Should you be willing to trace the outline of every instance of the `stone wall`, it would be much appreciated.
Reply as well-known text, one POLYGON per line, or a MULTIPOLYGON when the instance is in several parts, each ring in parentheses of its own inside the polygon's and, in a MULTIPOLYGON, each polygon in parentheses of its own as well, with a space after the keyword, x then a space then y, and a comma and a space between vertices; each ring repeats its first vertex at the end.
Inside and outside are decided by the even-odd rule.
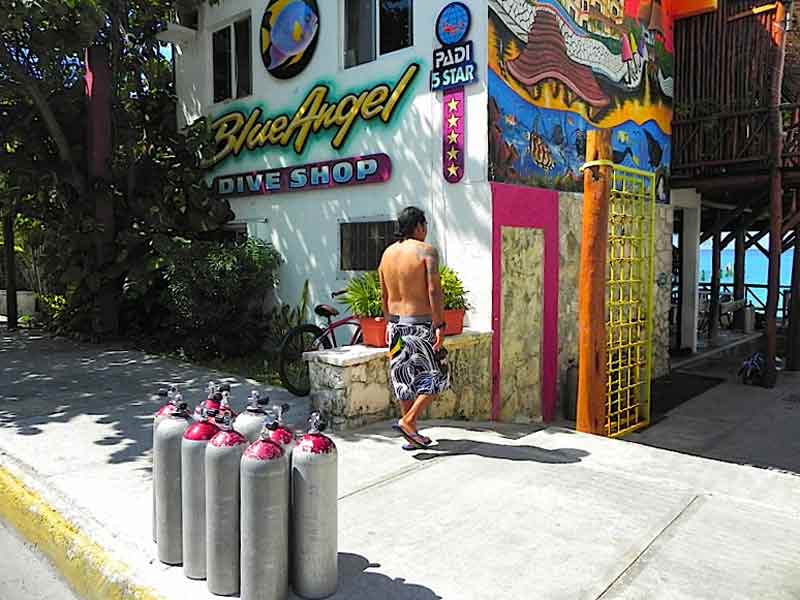
MULTIPOLYGON (((310 368, 312 406, 327 415, 334 430, 349 429, 399 416, 399 405, 394 399, 388 380, 387 350, 362 346, 350 346, 325 351, 309 353, 305 356, 310 368)), ((427 411, 423 418, 479 420, 488 420, 491 410, 491 334, 466 331, 461 335, 447 338, 445 342, 451 374, 451 389, 444 393, 427 411)))
POLYGON ((655 282, 653 326, 653 379, 669 373, 669 316, 671 300, 672 268, 673 207, 668 205, 658 205, 656 209, 656 227, 654 272, 655 282))
POLYGON ((563 408, 566 372, 571 360, 577 362, 579 330, 578 313, 578 293, 583 202, 583 194, 569 193, 561 193, 559 200, 560 263, 559 268, 559 311, 558 332, 559 338, 558 381, 558 391, 559 407, 556 414, 563 415, 563 408))

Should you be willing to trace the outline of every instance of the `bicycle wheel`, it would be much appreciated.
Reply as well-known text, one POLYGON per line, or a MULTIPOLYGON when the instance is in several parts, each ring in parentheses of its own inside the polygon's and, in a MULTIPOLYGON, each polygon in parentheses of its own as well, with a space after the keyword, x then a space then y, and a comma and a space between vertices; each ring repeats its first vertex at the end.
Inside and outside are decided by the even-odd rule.
POLYGON ((290 330, 282 342, 279 355, 278 370, 281 381, 288 391, 297 396, 307 396, 310 391, 309 371, 307 363, 302 358, 303 353, 323 348, 328 349, 331 345, 327 337, 323 337, 324 331, 315 325, 304 324, 290 330))

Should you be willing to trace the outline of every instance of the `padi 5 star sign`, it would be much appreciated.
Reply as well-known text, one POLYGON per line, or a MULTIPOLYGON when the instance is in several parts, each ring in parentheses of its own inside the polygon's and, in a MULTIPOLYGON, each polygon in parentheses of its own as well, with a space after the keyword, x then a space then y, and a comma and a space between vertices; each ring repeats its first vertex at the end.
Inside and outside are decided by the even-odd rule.
POLYGON ((437 91, 457 87, 463 87, 478 81, 477 66, 474 60, 474 50, 472 41, 465 41, 471 26, 471 14, 467 6, 460 2, 452 2, 444 7, 439 15, 436 25, 436 36, 443 47, 433 51, 433 66, 430 76, 430 91, 437 91))
POLYGON ((335 98, 329 85, 319 84, 314 87, 295 110, 280 114, 267 115, 262 107, 255 107, 246 112, 236 109, 218 116, 210 126, 216 142, 216 153, 204 166, 208 168, 218 166, 228 159, 242 154, 271 147, 283 149, 302 155, 314 137, 331 132, 330 145, 335 150, 341 150, 359 122, 369 123, 376 120, 388 125, 394 120, 398 109, 411 90, 420 70, 419 63, 411 63, 395 83, 382 83, 335 98))
POLYGON ((461 181, 465 173, 466 98, 464 87, 478 81, 476 64, 473 59, 473 45, 471 41, 465 41, 471 26, 471 14, 467 6, 460 2, 451 2, 442 9, 436 21, 436 36, 443 47, 434 51, 433 66, 430 77, 430 88, 433 92, 442 90, 443 122, 443 139, 442 154, 443 176, 448 183, 454 184, 461 181))

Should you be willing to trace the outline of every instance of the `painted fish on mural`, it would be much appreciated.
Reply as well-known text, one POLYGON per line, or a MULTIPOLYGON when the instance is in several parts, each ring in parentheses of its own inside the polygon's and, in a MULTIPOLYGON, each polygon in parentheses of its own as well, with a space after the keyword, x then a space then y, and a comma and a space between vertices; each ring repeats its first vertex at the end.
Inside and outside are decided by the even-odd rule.
POLYGON ((273 9, 278 11, 264 20, 272 23, 270 30, 270 38, 271 42, 269 51, 270 63, 267 70, 275 69, 306 50, 314 39, 319 26, 319 18, 313 9, 303 0, 293 0, 281 8, 273 9))
POLYGON ((530 131, 529 148, 530 155, 535 164, 547 172, 551 171, 555 166, 555 161, 551 151, 546 142, 536 132, 530 131))

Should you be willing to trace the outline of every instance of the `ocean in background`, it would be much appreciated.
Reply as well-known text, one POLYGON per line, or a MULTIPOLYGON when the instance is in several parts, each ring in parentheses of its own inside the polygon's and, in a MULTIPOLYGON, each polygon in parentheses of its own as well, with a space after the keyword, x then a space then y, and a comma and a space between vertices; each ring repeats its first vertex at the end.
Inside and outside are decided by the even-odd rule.
MULTIPOLYGON (((746 252, 745 263, 745 282, 749 284, 757 284, 766 285, 768 280, 768 259, 759 249, 751 249, 746 252)), ((733 273, 735 257, 735 249, 726 249, 721 252, 721 283, 733 283, 733 273)), ((699 254, 699 274, 701 283, 710 283, 712 260, 712 250, 700 248, 699 254)), ((780 273, 780 285, 785 286, 791 286, 793 250, 789 250, 782 255, 780 273)), ((766 302, 766 290, 753 290, 762 302, 766 302)))

